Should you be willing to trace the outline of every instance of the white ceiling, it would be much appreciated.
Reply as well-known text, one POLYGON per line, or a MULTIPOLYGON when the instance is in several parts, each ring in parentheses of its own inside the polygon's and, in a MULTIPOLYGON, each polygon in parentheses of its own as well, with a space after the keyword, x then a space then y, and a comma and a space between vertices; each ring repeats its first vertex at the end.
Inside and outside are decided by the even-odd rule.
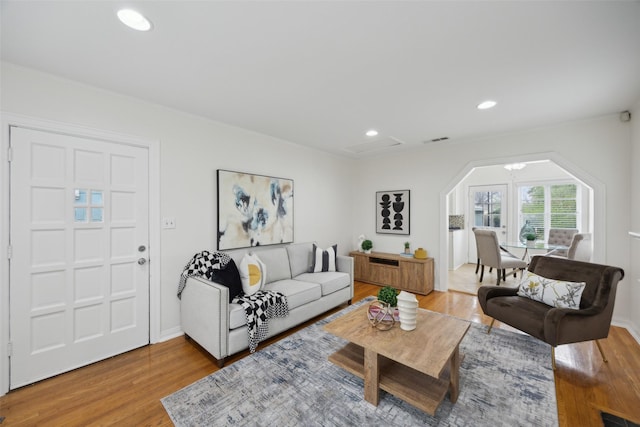
POLYGON ((370 142, 363 132, 373 127, 381 133, 378 139, 396 138, 406 144, 392 150, 412 148, 434 138, 449 137, 451 141, 519 130, 628 110, 640 101, 640 1, 180 1, 1 1, 1 59, 297 143, 348 156, 357 156, 344 149, 370 142), (153 31, 142 33, 124 27, 116 18, 116 11, 125 5, 143 12, 153 23, 153 31), (474 107, 485 99, 496 99, 498 107, 482 112, 474 107))

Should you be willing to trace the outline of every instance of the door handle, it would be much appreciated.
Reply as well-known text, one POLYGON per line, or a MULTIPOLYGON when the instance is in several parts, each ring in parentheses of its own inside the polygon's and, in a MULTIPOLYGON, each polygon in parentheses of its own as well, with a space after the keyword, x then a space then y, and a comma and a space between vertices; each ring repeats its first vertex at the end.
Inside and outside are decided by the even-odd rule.
POLYGON ((143 265, 148 261, 144 258, 139 258, 137 262, 139 265, 143 265))

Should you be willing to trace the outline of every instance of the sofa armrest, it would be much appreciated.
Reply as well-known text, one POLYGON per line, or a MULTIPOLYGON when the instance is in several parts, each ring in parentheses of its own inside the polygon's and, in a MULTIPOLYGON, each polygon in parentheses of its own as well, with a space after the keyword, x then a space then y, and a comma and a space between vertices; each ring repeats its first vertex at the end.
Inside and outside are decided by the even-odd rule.
POLYGON ((229 289, 222 285, 197 277, 190 277, 187 282, 181 298, 181 325, 184 332, 217 359, 224 359, 228 354, 229 310, 229 289))
POLYGON ((349 256, 340 255, 336 255, 336 267, 337 271, 346 273, 349 275, 351 294, 351 298, 353 298, 354 292, 354 259, 349 256))
POLYGON ((595 305, 587 308, 577 310, 565 308, 553 308, 548 311, 544 319, 544 329, 545 341, 553 346, 570 343, 605 338, 608 336, 610 324, 610 318, 605 311, 595 305))
POLYGON ((513 288, 502 286, 484 285, 479 288, 477 293, 479 302, 484 313, 487 314, 487 301, 492 298, 498 297, 509 296, 513 296, 517 295, 518 288, 513 288))

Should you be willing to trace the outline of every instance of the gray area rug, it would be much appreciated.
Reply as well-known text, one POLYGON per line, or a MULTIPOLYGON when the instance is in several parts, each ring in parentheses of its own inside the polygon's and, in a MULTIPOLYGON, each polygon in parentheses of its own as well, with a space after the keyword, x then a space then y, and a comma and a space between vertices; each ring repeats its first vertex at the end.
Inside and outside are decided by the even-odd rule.
POLYGON ((452 405, 446 396, 433 417, 381 390, 379 406, 375 407, 363 399, 363 381, 329 362, 326 358, 347 342, 324 331, 321 326, 347 311, 369 301, 365 300, 314 324, 292 335, 226 367, 161 400, 175 426, 215 426, 238 425, 263 426, 350 426, 372 425, 395 426, 556 426, 558 422, 550 346, 529 336, 495 329, 487 336, 486 327, 473 323, 461 344, 461 350, 464 355, 460 371, 460 393, 457 403, 452 405))

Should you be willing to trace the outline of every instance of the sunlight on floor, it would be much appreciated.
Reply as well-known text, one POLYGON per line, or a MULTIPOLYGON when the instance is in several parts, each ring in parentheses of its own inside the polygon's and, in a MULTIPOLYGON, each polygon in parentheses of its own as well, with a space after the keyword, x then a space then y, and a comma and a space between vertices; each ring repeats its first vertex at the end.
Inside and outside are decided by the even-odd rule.
MULTIPOLYGON (((475 272, 476 264, 464 264, 456 270, 448 270, 448 290, 462 292, 477 295, 478 288, 483 285, 495 285, 497 278, 495 268, 491 273, 486 267, 482 283, 479 282, 480 274, 479 270, 477 275, 475 272)), ((512 274, 508 274, 505 282, 501 281, 500 286, 515 287, 519 285, 520 274, 518 273, 515 279, 512 274)))

